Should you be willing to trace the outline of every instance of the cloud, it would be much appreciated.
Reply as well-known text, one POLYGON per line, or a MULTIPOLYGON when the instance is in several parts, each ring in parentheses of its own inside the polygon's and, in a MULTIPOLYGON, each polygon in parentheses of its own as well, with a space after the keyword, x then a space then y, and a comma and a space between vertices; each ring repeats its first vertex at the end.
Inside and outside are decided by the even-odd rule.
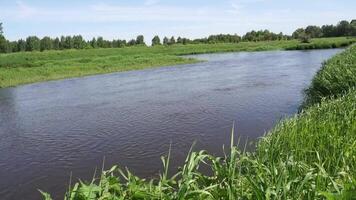
POLYGON ((157 0, 142 0, 140 5, 134 4, 106 3, 97 3, 82 5, 79 8, 72 5, 63 5, 58 7, 48 4, 24 3, 26 0, 20 0, 1 7, 0 18, 6 24, 10 24, 17 29, 12 32, 13 38, 17 38, 21 35, 26 36, 30 34, 54 35, 63 34, 68 32, 86 35, 89 37, 100 35, 114 36, 118 33, 117 37, 125 36, 130 37, 135 34, 140 33, 150 36, 155 34, 170 35, 182 35, 188 37, 201 37, 216 33, 235 33, 242 34, 253 29, 269 29, 275 32, 291 33, 295 29, 310 24, 320 25, 331 23, 335 23, 339 20, 344 19, 351 19, 354 11, 350 8, 327 7, 327 9, 323 7, 322 12, 315 12, 315 9, 308 9, 301 7, 294 6, 292 11, 290 10, 291 4, 275 6, 271 5, 272 0, 225 0, 218 4, 207 4, 204 6, 196 4, 186 4, 182 3, 173 5, 164 4, 157 0), (32 28, 30 29, 21 27, 24 23, 32 28), (255 4, 261 4, 256 7, 255 4), (96 22, 95 26, 91 25, 96 22), (91 29, 96 26, 95 30, 91 29), (342 8, 343 12, 339 12, 342 8))
POLYGON ((30 17, 36 14, 36 9, 28 5, 21 1, 16 1, 16 3, 18 10, 18 16, 21 18, 25 18, 30 17))
POLYGON ((157 5, 160 1, 161 0, 145 0, 144 5, 147 6, 157 5))

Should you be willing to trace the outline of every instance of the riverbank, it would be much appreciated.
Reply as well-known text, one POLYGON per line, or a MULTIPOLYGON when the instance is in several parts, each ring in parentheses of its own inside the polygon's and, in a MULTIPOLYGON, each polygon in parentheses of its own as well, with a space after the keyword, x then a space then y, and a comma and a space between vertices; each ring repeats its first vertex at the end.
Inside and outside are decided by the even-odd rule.
MULTIPOLYGON (((148 181, 135 176, 127 170, 123 171, 115 167, 103 172, 101 176, 89 183, 78 183, 73 186, 67 195, 67 199, 96 199, 101 198, 116 199, 326 199, 350 199, 355 196, 356 182, 356 91, 356 46, 352 46, 329 60, 315 76, 310 86, 307 90, 304 105, 305 110, 291 118, 280 122, 276 127, 260 140, 255 153, 249 153, 237 148, 232 137, 230 150, 225 157, 220 158, 212 156, 204 151, 196 152, 192 151, 188 154, 185 164, 175 176, 168 176, 169 162, 171 158, 169 153, 163 161, 163 171, 158 179, 148 181), (210 175, 203 174, 198 170, 203 166, 212 170, 210 175)), ((49 195, 45 194, 45 199, 50 199, 49 195)))
POLYGON ((350 38, 341 37, 337 38, 326 38, 312 39, 310 43, 302 44, 296 40, 269 41, 265 42, 242 42, 235 44, 228 43, 208 44, 181 45, 148 47, 142 46, 125 48, 101 49, 75 50, 36 52, 25 52, 6 54, 0 54, 0 88, 15 86, 23 84, 68 78, 108 73, 142 69, 156 67, 199 62, 198 60, 180 57, 182 55, 223 52, 250 51, 281 50, 306 49, 316 49, 344 47, 356 42, 356 38, 350 38))

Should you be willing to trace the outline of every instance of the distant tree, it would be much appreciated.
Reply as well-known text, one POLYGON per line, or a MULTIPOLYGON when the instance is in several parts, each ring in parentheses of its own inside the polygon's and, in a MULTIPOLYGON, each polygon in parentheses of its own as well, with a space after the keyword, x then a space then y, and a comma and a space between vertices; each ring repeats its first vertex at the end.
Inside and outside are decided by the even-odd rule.
POLYGON ((82 36, 80 35, 76 35, 78 36, 73 36, 73 48, 78 49, 83 49, 85 46, 85 41, 84 41, 82 36))
POLYGON ((94 48, 98 48, 97 41, 95 37, 94 36, 90 42, 91 47, 94 48))
POLYGON ((132 46, 136 45, 136 40, 135 39, 131 39, 127 44, 128 46, 132 46))
POLYGON ((41 39, 40 44, 40 49, 41 51, 48 50, 52 49, 52 41, 50 37, 45 37, 41 39))
POLYGON ((318 26, 307 26, 305 29, 305 34, 309 35, 312 38, 317 38, 322 37, 323 33, 322 35, 322 29, 318 26))
POLYGON ((186 38, 182 38, 182 44, 185 45, 190 43, 190 40, 186 38))
POLYGON ((175 36, 172 36, 169 41, 169 45, 172 45, 176 43, 176 41, 174 37, 175 36))
POLYGON ((152 40, 152 46, 161 45, 161 43, 160 39, 158 35, 154 36, 154 38, 152 40))
POLYGON ((348 21, 344 20, 342 21, 341 21, 337 24, 336 29, 336 36, 347 36, 351 29, 350 24, 348 21))
POLYGON ((3 30, 2 23, 0 23, 0 53, 6 53, 7 51, 8 46, 6 38, 3 36, 3 30))
POLYGON ((0 22, 0 35, 3 35, 3 25, 2 27, 3 23, 0 22))
POLYGON ((61 36, 60 41, 60 48, 62 51, 65 47, 65 37, 63 36, 61 36))
POLYGON ((218 35, 211 35, 207 38, 207 42, 210 43, 238 43, 241 39, 241 37, 235 34, 236 35, 224 34, 220 34, 218 35))
POLYGON ((59 50, 60 48, 60 41, 58 37, 56 37, 53 41, 53 45, 52 45, 54 50, 59 50))
POLYGON ((321 28, 322 33, 323 37, 335 37, 336 35, 336 27, 333 25, 323 25, 321 28))
POLYGON ((17 46, 17 51, 26 51, 26 42, 24 40, 20 39, 19 41, 18 39, 17 46))
POLYGON ((309 35, 305 33, 301 33, 298 37, 298 39, 299 39, 301 43, 310 43, 310 37, 311 39, 310 35, 309 35))
POLYGON ((65 50, 66 49, 69 49, 73 48, 73 41, 71 36, 66 36, 64 42, 63 46, 65 50))
POLYGON ((28 38, 27 36, 26 43, 26 51, 39 51, 40 49, 40 39, 38 37, 34 36, 29 36, 28 38))
POLYGON ((292 37, 295 39, 297 39, 304 35, 305 35, 305 30, 303 28, 299 28, 297 29, 293 32, 292 37))
POLYGON ((356 36, 356 20, 355 19, 351 21, 350 23, 351 31, 350 29, 350 34, 348 35, 352 36, 356 36))
POLYGON ((7 41, 3 35, 0 35, 0 53, 6 53, 7 51, 8 46, 7 41))
POLYGON ((169 43, 169 39, 166 37, 164 37, 163 42, 164 45, 168 45, 169 43))
POLYGON ((117 40, 117 47, 120 48, 125 47, 127 42, 125 41, 127 40, 119 40, 121 39, 117 40))
POLYGON ((16 41, 9 42, 8 40, 8 47, 7 51, 8 53, 13 52, 18 52, 18 42, 16 41))
POLYGON ((104 42, 103 37, 98 37, 97 40, 97 46, 100 48, 104 48, 104 42))
POLYGON ((178 36, 177 41, 178 44, 182 44, 183 42, 183 40, 180 36, 179 38, 178 36))
POLYGON ((144 38, 144 36, 142 35, 138 35, 140 36, 137 36, 136 40, 136 44, 139 45, 145 45, 144 38))

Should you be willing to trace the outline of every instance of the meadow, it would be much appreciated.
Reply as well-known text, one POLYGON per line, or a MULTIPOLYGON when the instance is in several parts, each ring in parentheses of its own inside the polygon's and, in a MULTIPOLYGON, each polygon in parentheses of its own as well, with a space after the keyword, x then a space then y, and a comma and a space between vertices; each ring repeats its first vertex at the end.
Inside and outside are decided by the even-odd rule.
POLYGON ((121 48, 95 49, 73 50, 34 52, 22 52, 6 54, 0 54, 0 88, 8 87, 37 82, 84 76, 91 75, 142 69, 156 67, 199 62, 200 61, 179 56, 182 55, 220 52, 247 51, 284 50, 333 48, 344 47, 356 42, 355 38, 338 37, 336 38, 325 38, 311 39, 310 43, 302 43, 297 40, 290 40, 251 42, 229 43, 174 45, 168 46, 162 45, 151 47, 141 46, 137 46, 121 48))
MULTIPOLYGON (((233 127, 230 146, 222 149, 226 155, 222 157, 214 157, 204 150, 195 152, 193 146, 186 158, 185 164, 173 175, 168 174, 169 164, 171 159, 169 150, 167 156, 162 157, 163 170, 159 177, 149 180, 139 178, 126 169, 115 166, 108 170, 104 170, 104 165, 100 174, 94 176, 93 180, 89 182, 81 181, 70 186, 65 196, 65 200, 100 199, 230 199, 351 199, 356 198, 356 82, 356 46, 351 46, 341 53, 328 60, 315 76, 310 86, 306 89, 304 102, 301 111, 293 117, 283 120, 272 130, 258 141, 255 152, 247 152, 243 149, 238 148, 240 143, 233 127), (210 173, 201 173, 201 167, 210 168, 210 173)), ((49 194, 42 192, 45 200, 52 199, 49 194)))

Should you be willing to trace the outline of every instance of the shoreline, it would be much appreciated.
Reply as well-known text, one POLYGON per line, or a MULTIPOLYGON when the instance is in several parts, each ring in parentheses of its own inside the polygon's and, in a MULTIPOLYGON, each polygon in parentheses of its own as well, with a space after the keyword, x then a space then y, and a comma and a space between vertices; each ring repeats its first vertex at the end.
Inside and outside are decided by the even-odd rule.
POLYGON ((183 57, 191 55, 217 53, 248 52, 270 51, 277 50, 300 50, 323 49, 346 47, 356 42, 356 38, 339 37, 341 38, 327 38, 313 39, 310 43, 302 44, 295 40, 255 42, 226 43, 181 45, 150 47, 113 48, 109 49, 97 49, 75 50, 56 51, 34 52, 25 52, 5 54, 0 54, 0 84, 0 88, 6 88, 33 83, 42 82, 95 75, 137 70, 177 65, 198 63, 203 61, 191 58, 183 57))

